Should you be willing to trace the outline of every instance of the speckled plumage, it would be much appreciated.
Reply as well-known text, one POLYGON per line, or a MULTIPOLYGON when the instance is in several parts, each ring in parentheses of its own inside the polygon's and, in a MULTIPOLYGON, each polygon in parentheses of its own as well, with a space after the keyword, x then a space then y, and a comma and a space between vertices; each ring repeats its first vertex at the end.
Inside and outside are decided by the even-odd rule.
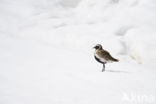
POLYGON ((102 45, 98 44, 94 47, 95 49, 95 51, 94 56, 97 61, 103 64, 103 70, 102 71, 106 70, 105 69, 105 64, 109 62, 118 62, 118 59, 113 58, 108 51, 104 50, 102 47, 102 45))
POLYGON ((108 52, 105 50, 101 49, 97 49, 95 52, 95 56, 99 56, 96 58, 100 58, 104 60, 106 64, 108 62, 118 61, 118 60, 112 57, 109 53, 110 52, 108 52))

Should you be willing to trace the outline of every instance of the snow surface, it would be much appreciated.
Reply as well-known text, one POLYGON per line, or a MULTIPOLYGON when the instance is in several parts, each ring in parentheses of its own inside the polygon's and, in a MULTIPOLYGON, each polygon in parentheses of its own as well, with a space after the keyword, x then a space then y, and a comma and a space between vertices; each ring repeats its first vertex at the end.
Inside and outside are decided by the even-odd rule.
POLYGON ((43 0, 1 0, 0 3, 0 81, 0 104, 155 104, 156 102, 156 53, 156 19, 156 1, 154 0, 43 0), (96 43, 101 43, 105 49, 109 51, 114 57, 119 59, 121 62, 106 65, 106 72, 101 73, 102 65, 96 62, 93 56, 94 52, 92 48, 96 43))

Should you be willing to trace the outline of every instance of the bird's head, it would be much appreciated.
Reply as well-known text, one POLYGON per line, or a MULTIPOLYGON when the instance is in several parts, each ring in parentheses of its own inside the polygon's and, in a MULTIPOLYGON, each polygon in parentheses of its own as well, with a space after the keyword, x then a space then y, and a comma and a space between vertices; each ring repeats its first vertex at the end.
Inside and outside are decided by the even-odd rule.
POLYGON ((95 48, 97 50, 98 49, 102 49, 102 45, 101 44, 98 44, 92 48, 95 48))

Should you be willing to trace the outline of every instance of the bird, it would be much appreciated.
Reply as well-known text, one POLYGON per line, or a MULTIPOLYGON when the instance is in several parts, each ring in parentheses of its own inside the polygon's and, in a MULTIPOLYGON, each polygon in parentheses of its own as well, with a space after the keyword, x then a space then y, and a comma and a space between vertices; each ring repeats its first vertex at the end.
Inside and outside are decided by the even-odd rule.
POLYGON ((105 70, 105 64, 107 63, 114 62, 118 62, 119 60, 111 56, 109 52, 103 49, 102 45, 100 44, 98 44, 93 47, 95 49, 94 56, 94 57, 96 60, 97 61, 102 64, 103 64, 102 72, 106 71, 105 70))

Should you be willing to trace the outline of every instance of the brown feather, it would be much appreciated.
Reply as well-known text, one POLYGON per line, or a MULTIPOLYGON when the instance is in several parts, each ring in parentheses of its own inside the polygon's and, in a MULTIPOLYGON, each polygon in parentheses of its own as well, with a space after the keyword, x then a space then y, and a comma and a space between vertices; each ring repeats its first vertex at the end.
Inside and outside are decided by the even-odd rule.
POLYGON ((108 51, 102 49, 98 49, 96 53, 97 54, 101 57, 105 59, 107 61, 111 61, 118 62, 119 60, 112 57, 108 51))

